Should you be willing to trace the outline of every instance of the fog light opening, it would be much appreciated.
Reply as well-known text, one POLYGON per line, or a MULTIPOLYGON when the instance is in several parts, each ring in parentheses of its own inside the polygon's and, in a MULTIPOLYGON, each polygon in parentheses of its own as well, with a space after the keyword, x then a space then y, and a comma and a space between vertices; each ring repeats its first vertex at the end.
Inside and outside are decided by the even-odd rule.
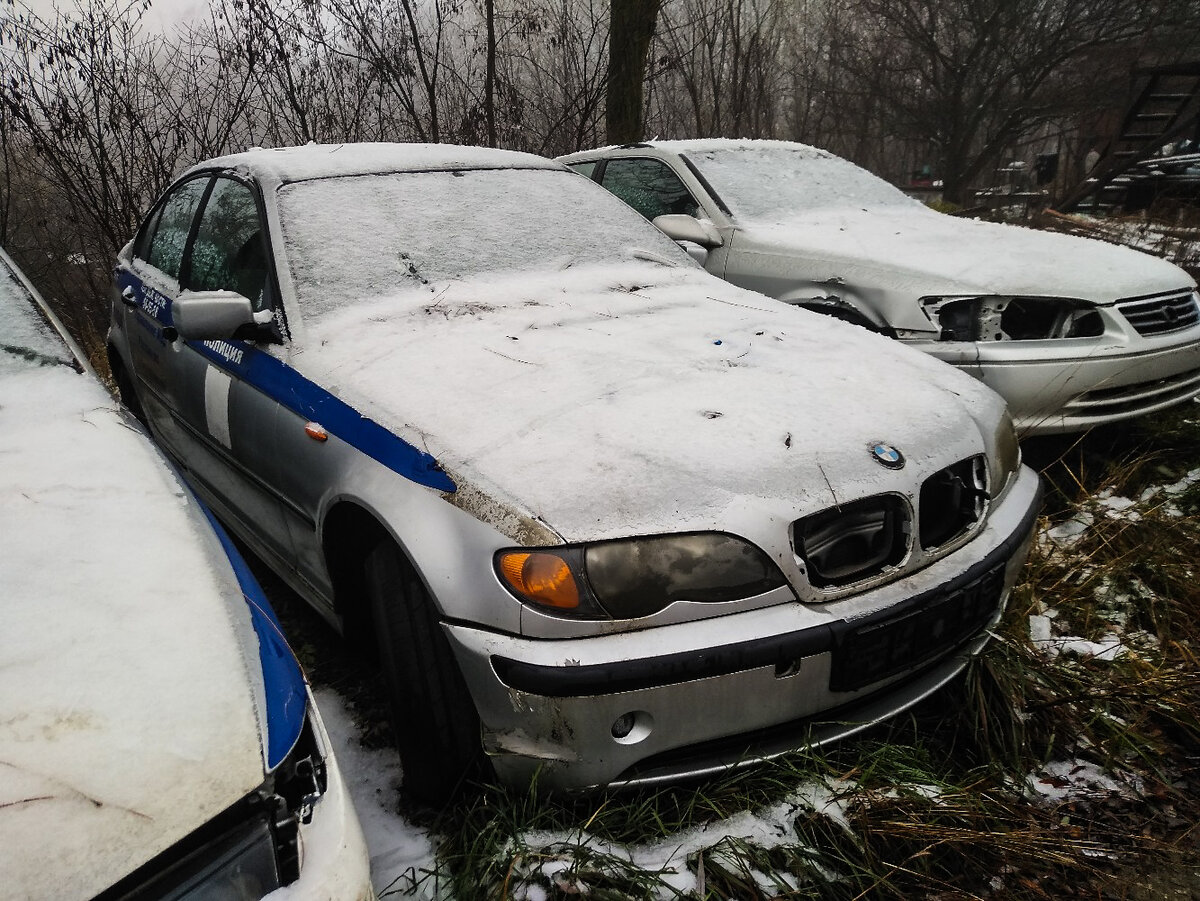
POLYGON ((800 673, 802 665, 802 656, 784 661, 777 662, 775 666, 775 677, 780 679, 794 676, 800 673))
POLYGON ((611 727, 611 734, 615 742, 626 745, 635 744, 645 739, 652 730, 652 717, 646 711, 630 711, 616 718, 611 727))

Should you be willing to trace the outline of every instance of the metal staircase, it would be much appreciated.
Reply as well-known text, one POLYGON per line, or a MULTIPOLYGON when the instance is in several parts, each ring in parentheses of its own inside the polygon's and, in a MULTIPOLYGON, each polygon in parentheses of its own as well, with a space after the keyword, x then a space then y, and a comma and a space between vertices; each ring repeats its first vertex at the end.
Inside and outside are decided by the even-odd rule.
POLYGON ((1097 207, 1116 207, 1123 204, 1131 179, 1136 177, 1138 167, 1159 153, 1163 146, 1181 137, 1200 137, 1200 61, 1188 63, 1139 69, 1134 73, 1140 87, 1118 130, 1091 171, 1082 182, 1069 191, 1057 207, 1061 211, 1071 211, 1090 198, 1097 207))

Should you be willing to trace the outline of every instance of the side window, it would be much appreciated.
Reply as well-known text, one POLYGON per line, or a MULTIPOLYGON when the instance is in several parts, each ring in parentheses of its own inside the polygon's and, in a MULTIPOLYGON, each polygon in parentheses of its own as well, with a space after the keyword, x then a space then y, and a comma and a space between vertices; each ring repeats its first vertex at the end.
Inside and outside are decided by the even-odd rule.
POLYGON ((583 162, 568 164, 568 167, 574 171, 590 179, 594 177, 594 171, 597 165, 597 161, 587 161, 583 162))
POLYGON ((253 191, 243 183, 227 178, 218 178, 204 208, 191 251, 188 287, 194 290, 230 290, 249 298, 256 312, 268 306, 265 292, 268 270, 266 248, 259 212, 253 191))
POLYGON ((185 246, 195 213, 209 180, 206 176, 187 181, 173 192, 155 215, 156 220, 148 230, 149 238, 149 247, 145 257, 148 262, 171 277, 178 279, 185 246))
POLYGON ((609 159, 603 174, 603 186, 651 220, 660 215, 669 214, 685 214, 695 216, 700 212, 698 204, 676 174, 663 161, 641 158, 609 159))
POLYGON ((148 260, 151 241, 163 215, 164 204, 154 208, 150 218, 146 222, 136 236, 133 253, 136 258, 142 260, 148 260))

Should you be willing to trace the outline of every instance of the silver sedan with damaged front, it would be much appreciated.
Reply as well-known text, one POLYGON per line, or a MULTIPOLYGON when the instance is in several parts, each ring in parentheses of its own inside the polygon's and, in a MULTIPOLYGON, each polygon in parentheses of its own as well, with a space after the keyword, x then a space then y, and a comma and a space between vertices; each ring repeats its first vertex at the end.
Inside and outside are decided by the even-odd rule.
POLYGON ((486 772, 559 790, 658 781, 744 763, 856 731, 912 705, 959 672, 1000 612, 1024 556, 1039 498, 1036 475, 1020 465, 1015 433, 1000 397, 960 372, 864 330, 788 307, 715 279, 630 208, 558 164, 527 155, 436 145, 348 145, 255 151, 204 163, 184 175, 157 204, 119 261, 109 352, 122 393, 221 516, 334 625, 378 649, 409 790, 432 800, 451 795, 464 777, 486 772))
POLYGON ((689 242, 709 271, 741 286, 887 334, 970 373, 1005 397, 1022 435, 1077 431, 1150 413, 1181 403, 1200 393, 1200 316, 1195 281, 1178 267, 1149 255, 1093 240, 947 216, 932 211, 870 173, 825 151, 788 142, 712 140, 658 142, 587 151, 560 158, 631 204, 676 240, 689 242))

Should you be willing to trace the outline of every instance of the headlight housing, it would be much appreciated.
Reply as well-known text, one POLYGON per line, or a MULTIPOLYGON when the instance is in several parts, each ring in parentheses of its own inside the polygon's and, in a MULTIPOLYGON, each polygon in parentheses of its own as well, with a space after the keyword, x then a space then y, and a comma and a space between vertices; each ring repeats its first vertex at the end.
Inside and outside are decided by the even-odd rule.
POLYGON ((496 554, 495 569, 505 587, 522 601, 550 613, 586 619, 627 619, 653 615, 678 600, 717 603, 751 597, 787 584, 780 569, 762 550, 745 540, 729 534, 713 532, 654 536, 606 541, 581 546, 505 550, 496 554))
POLYGON ((1006 409, 996 424, 989 449, 989 458, 993 461, 990 476, 993 494, 998 493, 1020 466, 1022 460, 1018 434, 1011 415, 1006 409))
POLYGON ((939 340, 980 342, 1096 337, 1104 333, 1104 323, 1095 305, 1083 300, 1047 297, 984 296, 945 296, 920 298, 920 302, 926 314, 939 329, 939 340))
POLYGON ((1006 406, 997 398, 997 406, 971 413, 983 438, 986 453, 988 470, 988 494, 994 498, 1000 496, 1012 477, 1020 467, 1022 459, 1019 437, 1013 419, 1006 406))
POLYGON ((170 901, 208 901, 212 899, 253 901, 300 878, 301 850, 300 823, 310 823, 316 806, 329 786, 324 750, 312 718, 316 715, 310 707, 298 740, 284 759, 268 775, 262 786, 102 893, 104 898, 141 899, 166 899, 170 901))

